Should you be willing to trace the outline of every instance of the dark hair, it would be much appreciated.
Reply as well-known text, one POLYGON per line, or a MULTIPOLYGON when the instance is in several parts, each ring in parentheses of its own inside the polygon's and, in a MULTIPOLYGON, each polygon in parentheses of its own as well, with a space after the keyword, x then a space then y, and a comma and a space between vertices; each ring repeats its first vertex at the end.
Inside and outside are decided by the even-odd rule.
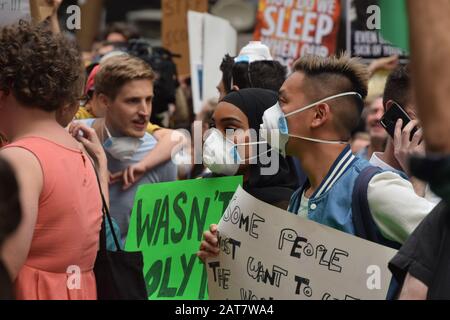
POLYGON ((14 232, 20 223, 21 217, 21 207, 19 197, 19 190, 17 181, 13 170, 9 163, 0 158, 0 246, 2 245, 6 238, 14 232))
MULTIPOLYGON (((312 79, 316 78, 320 81, 328 79, 333 79, 333 81, 328 81, 329 86, 333 86, 337 88, 325 88, 329 90, 347 90, 354 91, 360 94, 363 99, 367 98, 368 90, 368 83, 369 75, 367 67, 357 58, 352 58, 347 54, 344 53, 336 56, 326 57, 308 55, 297 60, 294 65, 294 71, 303 72, 308 78, 312 79), (339 79, 340 77, 341 81, 334 81, 339 79)), ((337 92, 327 92, 327 94, 334 93, 341 93, 336 91, 337 92)))
POLYGON ((46 22, 33 27, 29 22, 22 21, 16 24, 0 29, 0 90, 12 93, 19 102, 26 106, 36 107, 49 112, 55 111, 61 107, 70 104, 76 104, 81 95, 84 79, 84 73, 82 69, 81 57, 75 45, 62 35, 54 35, 46 22))
POLYGON ((232 89, 231 86, 232 76, 233 72, 234 58, 227 54, 226 54, 222 61, 221 66, 220 64, 220 69, 222 72, 222 80, 225 90, 226 93, 230 93, 232 89))
POLYGON ((285 80, 286 80, 287 68, 277 61, 257 61, 250 64, 250 65, 246 62, 235 63, 233 58, 227 54, 224 58, 219 69, 222 71, 222 81, 227 94, 232 91, 231 83, 232 83, 241 89, 252 88, 257 88, 266 89, 278 92, 285 80))
POLYGON ((257 88, 266 89, 278 92, 286 79, 287 69, 277 61, 257 61, 250 64, 245 62, 235 63, 233 67, 233 84, 237 86, 241 89, 250 88, 257 88))
POLYGON ((387 101, 391 100, 395 101, 403 107, 407 106, 411 99, 411 78, 410 69, 408 65, 404 66, 398 66, 389 76, 387 80, 383 97, 383 104, 386 108, 387 101))
POLYGON ((305 56, 296 61, 294 65, 294 70, 305 74, 305 85, 308 86, 305 90, 305 94, 310 98, 312 102, 337 94, 345 92, 357 92, 361 97, 353 96, 343 97, 338 100, 327 102, 332 105, 339 103, 339 107, 333 108, 333 111, 336 116, 335 126, 338 131, 342 133, 343 139, 349 139, 352 133, 358 126, 363 108, 363 101, 366 97, 368 93, 368 81, 369 75, 367 67, 357 58, 352 58, 347 54, 343 53, 337 56, 326 57, 314 56, 305 56))
POLYGON ((110 34, 114 33, 118 33, 124 36, 124 38, 128 41, 132 39, 136 39, 140 38, 140 35, 138 31, 134 26, 124 22, 115 22, 106 27, 106 29, 103 33, 101 37, 101 40, 105 41, 110 34))

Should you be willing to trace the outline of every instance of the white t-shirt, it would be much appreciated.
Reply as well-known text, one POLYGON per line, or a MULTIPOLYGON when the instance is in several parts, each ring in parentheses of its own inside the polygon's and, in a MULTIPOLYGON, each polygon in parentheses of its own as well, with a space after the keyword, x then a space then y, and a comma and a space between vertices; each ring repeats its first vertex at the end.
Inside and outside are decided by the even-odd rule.
POLYGON ((307 219, 308 218, 309 202, 310 199, 306 197, 305 192, 303 192, 301 198, 300 207, 299 205, 298 215, 299 217, 307 219))

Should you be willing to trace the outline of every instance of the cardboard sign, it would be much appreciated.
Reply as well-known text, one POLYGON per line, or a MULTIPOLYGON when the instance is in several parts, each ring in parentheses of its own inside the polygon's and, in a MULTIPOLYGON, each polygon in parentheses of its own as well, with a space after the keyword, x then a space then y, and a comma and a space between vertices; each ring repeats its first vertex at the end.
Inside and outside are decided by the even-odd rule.
POLYGON ((385 299, 391 278, 391 274, 387 267, 389 260, 395 255, 396 251, 299 217, 258 200, 245 192, 242 188, 238 188, 222 218, 219 227, 219 244, 221 252, 218 259, 210 259, 207 264, 210 299, 251 300, 266 299, 306 300, 310 299, 325 300, 385 299))
POLYGON ((162 0, 162 13, 163 17, 162 22, 162 41, 163 47, 175 54, 181 55, 181 58, 175 58, 174 60, 177 65, 179 76, 187 76, 191 73, 190 66, 188 32, 187 14, 189 9, 198 12, 207 12, 208 8, 208 0, 162 0))
MULTIPOLYGON (((388 6, 380 6, 385 3, 394 4, 394 8, 402 1, 389 1, 381 2, 378 0, 367 0, 361 1, 347 0, 347 17, 346 26, 347 50, 351 55, 361 57, 364 61, 369 61, 380 58, 395 55, 399 55, 401 62, 406 62, 408 58, 407 52, 401 49, 396 47, 384 39, 381 32, 382 28, 394 34, 393 40, 397 37, 399 32, 407 32, 401 28, 404 24, 405 17, 405 12, 398 12, 398 19, 392 18, 396 15, 394 9, 388 6), (386 21, 382 18, 388 15, 382 12, 388 12, 392 19, 386 21)), ((407 33, 403 38, 408 39, 407 33)))
POLYGON ((129 251, 142 251, 144 258, 144 275, 146 282, 149 299, 181 299, 198 300, 207 299, 207 278, 205 268, 196 255, 200 245, 204 231, 209 229, 210 224, 218 223, 229 202, 238 186, 242 183, 242 177, 226 177, 224 178, 201 179, 144 185, 139 188, 136 194, 135 203, 131 217, 125 249, 129 251))
POLYGON ((254 34, 254 39, 259 40, 269 47, 274 58, 283 64, 290 67, 299 57, 310 54, 314 55, 327 56, 335 53, 341 13, 340 0, 296 1, 260 0, 259 5, 257 23, 254 34))
POLYGON ((43 21, 52 15, 53 9, 52 5, 47 2, 49 1, 45 0, 30 0, 30 8, 32 19, 34 23, 39 23, 43 21))

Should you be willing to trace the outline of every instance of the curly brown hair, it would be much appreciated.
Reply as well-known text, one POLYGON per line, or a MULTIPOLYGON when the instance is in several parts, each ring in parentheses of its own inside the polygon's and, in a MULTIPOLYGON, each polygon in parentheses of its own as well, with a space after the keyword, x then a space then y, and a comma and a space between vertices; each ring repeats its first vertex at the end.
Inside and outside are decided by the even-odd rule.
POLYGON ((21 20, 19 23, 0 29, 0 85, 0 91, 11 92, 20 103, 26 106, 35 107, 50 112, 54 111, 63 106, 76 103, 81 95, 84 79, 81 57, 76 45, 62 35, 54 35, 47 23, 40 24, 36 26, 21 20))

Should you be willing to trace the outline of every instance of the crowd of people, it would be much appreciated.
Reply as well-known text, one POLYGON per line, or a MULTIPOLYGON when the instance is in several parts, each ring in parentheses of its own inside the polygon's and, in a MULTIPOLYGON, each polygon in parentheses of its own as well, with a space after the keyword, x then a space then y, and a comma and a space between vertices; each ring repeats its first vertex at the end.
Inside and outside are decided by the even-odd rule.
MULTIPOLYGON (((422 174, 412 167, 411 157, 425 157, 427 140, 421 128, 412 66, 400 64, 396 56, 367 65, 344 53, 330 57, 304 56, 296 60, 291 74, 287 74, 287 68, 273 59, 268 48, 260 43, 249 43, 236 58, 226 55, 218 69, 222 73, 216 101, 207 101, 202 111, 194 118, 192 110, 182 114, 189 114, 188 129, 194 131, 195 120, 200 121, 203 136, 201 165, 194 161, 198 146, 179 131, 174 121, 166 121, 173 126, 168 129, 151 122, 155 98, 164 94, 157 84, 162 77, 147 61, 124 49, 124 44, 140 36, 126 25, 112 25, 99 39, 90 53, 81 54, 76 45, 50 23, 33 24, 22 22, 0 29, 0 265, 0 299, 97 299, 94 269, 102 221, 102 193, 111 212, 114 230, 122 247, 126 240, 136 192, 140 185, 208 177, 243 176, 243 189, 258 199, 296 215, 358 237, 400 250, 389 266, 394 276, 388 299, 450 298, 448 280, 444 277, 438 289, 433 273, 437 269, 444 275, 446 266, 432 254, 446 243, 434 230, 447 223, 442 214, 447 209, 443 195, 431 180, 430 185, 416 177, 422 174), (407 125, 398 119, 390 135, 381 124, 381 118, 392 108, 401 108, 411 120, 407 125), (67 268, 74 265, 80 267, 82 283, 77 291, 67 289, 67 268), (380 68, 391 71, 383 87, 369 93, 370 77, 380 68), (267 173, 273 163, 277 165, 274 172, 267 173)), ((185 80, 167 100, 167 117, 192 104, 189 92, 189 82, 185 80)), ((205 233, 197 255, 203 261, 219 254, 217 225, 211 225, 205 233)), ((110 229, 106 232, 108 248, 115 248, 110 229)))

